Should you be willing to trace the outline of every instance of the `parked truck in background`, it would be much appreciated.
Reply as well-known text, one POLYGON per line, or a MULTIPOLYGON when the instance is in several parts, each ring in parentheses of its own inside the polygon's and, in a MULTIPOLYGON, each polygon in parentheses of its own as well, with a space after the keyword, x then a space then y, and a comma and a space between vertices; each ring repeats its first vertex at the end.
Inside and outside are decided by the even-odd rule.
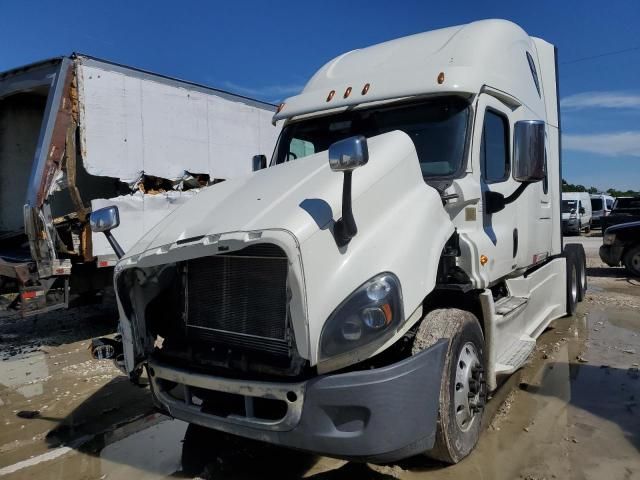
POLYGON ((90 293, 112 284, 113 251, 102 235, 92 235, 87 221, 90 211, 108 203, 120 206, 121 224, 118 235, 125 252, 153 225, 208 185, 251 172, 251 152, 272 151, 279 130, 270 125, 275 106, 225 92, 80 55, 74 55, 41 62, 0 74, 0 287, 4 293, 15 293, 10 310, 31 314, 68 305, 69 292, 90 293))
POLYGON ((603 244, 599 250, 600 257, 603 262, 612 267, 624 266, 630 274, 636 277, 640 277, 640 221, 616 224, 609 227, 603 232, 603 244))
POLYGON ((608 227, 624 223, 640 221, 640 196, 636 196, 634 197, 618 197, 615 201, 611 213, 601 220, 603 233, 608 227))
POLYGON ((591 229, 592 212, 590 195, 585 192, 562 192, 562 230, 564 234, 579 234, 582 232, 588 233, 591 229))
POLYGON ((610 214, 614 204, 615 198, 609 195, 601 193, 596 194, 591 194, 590 197, 592 213, 591 223, 591 227, 596 228, 602 228, 602 219, 610 214))
MULTIPOLYGON (((448 463, 458 462, 472 450, 478 439, 487 394, 528 359, 539 336, 554 319, 573 313, 586 287, 584 250, 578 245, 563 245, 561 226, 560 125, 555 47, 507 21, 487 20, 410 36, 340 55, 319 70, 300 93, 279 106, 273 120, 284 124, 270 166, 202 193, 174 211, 150 231, 117 263, 115 275, 125 369, 134 380, 145 366, 157 406, 170 415, 191 423, 249 438, 336 457, 383 462, 423 453, 448 463)), ((107 231, 117 223, 115 207, 93 213, 96 230, 107 231)))

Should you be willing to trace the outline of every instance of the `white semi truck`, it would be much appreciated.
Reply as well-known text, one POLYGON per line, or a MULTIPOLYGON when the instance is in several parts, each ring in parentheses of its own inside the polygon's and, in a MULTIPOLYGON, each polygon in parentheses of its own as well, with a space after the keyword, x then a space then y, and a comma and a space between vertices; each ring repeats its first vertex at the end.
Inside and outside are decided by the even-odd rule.
MULTIPOLYGON (((487 20, 410 36, 346 53, 327 63, 311 79, 301 93, 280 104, 273 121, 284 125, 269 167, 203 192, 156 225, 116 266, 115 283, 119 302, 124 365, 134 380, 145 365, 157 406, 178 419, 232 434, 327 455, 358 460, 388 461, 423 453, 451 464, 460 461, 477 443, 486 396, 528 359, 538 337, 554 319, 573 313, 586 288, 584 251, 578 245, 563 245, 561 230, 560 128, 555 47, 505 20, 487 20)), ((95 231, 108 231, 117 224, 117 208, 107 208, 92 215, 95 231)))
POLYGON ((125 252, 151 227, 177 206, 184 203, 208 185, 251 172, 251 153, 261 149, 272 149, 279 133, 270 123, 276 106, 222 91, 81 55, 73 55, 45 61, 0 73, 0 292, 15 294, 8 311, 28 315, 67 306, 70 293, 93 293, 112 283, 112 272, 116 257, 103 235, 92 235, 87 218, 92 209, 114 204, 120 207, 122 225, 118 235, 125 252))

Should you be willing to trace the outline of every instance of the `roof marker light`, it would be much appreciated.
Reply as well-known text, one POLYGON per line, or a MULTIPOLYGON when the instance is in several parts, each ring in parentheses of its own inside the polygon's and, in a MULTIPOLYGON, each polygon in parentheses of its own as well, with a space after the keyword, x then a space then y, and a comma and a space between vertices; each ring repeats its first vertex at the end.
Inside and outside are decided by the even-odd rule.
POLYGON ((366 95, 368 93, 370 86, 370 84, 368 83, 366 83, 363 88, 361 92, 362 95, 366 95))
POLYGON ((349 86, 345 91, 343 97, 344 99, 348 98, 352 91, 352 87, 349 86))
POLYGON ((335 90, 331 90, 328 95, 326 101, 327 102, 331 101, 333 98, 335 94, 335 90))
POLYGON ((488 261, 489 260, 487 256, 485 255, 481 255, 480 258, 480 264, 484 266, 488 261))
POLYGON ((276 114, 280 113, 284 108, 285 107, 285 103, 284 102, 279 104, 276 110, 276 114))
POLYGON ((444 72, 440 72, 437 78, 437 83, 439 84, 443 84, 445 79, 445 75, 444 72))

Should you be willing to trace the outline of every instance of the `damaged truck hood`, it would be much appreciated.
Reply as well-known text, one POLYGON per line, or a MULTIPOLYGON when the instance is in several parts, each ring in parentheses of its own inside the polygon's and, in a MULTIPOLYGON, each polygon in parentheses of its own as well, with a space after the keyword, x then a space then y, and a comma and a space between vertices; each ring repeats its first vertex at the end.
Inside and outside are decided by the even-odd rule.
MULTIPOLYGON (((341 217, 342 175, 331 171, 328 162, 327 151, 275 166, 207 188, 184 205, 178 208, 148 232, 127 254, 125 259, 164 246, 187 243, 198 240, 206 235, 278 229, 290 232, 301 243, 318 231, 326 228, 341 217)), ((378 182, 400 159, 397 150, 397 142, 408 143, 416 155, 411 140, 402 132, 393 132, 369 139, 370 159, 368 164, 353 173, 353 197, 355 205, 359 196, 378 182)), ((420 175, 416 158, 416 174, 420 175)))

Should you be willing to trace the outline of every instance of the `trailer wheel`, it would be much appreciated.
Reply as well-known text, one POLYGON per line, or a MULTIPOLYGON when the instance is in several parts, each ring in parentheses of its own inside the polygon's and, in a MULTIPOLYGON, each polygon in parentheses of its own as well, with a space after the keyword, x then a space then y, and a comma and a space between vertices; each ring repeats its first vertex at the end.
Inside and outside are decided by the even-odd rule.
POLYGON ((449 339, 449 345, 445 359, 440 389, 438 422, 434 447, 424 454, 429 457, 450 464, 457 463, 468 455, 476 445, 480 434, 483 413, 487 394, 484 373, 484 337, 478 320, 472 313, 457 309, 439 309, 428 313, 417 331, 412 350, 414 355, 443 338, 449 339))
POLYGON ((623 259, 623 263, 631 275, 635 276, 640 277, 640 245, 636 245, 625 253, 623 259))

